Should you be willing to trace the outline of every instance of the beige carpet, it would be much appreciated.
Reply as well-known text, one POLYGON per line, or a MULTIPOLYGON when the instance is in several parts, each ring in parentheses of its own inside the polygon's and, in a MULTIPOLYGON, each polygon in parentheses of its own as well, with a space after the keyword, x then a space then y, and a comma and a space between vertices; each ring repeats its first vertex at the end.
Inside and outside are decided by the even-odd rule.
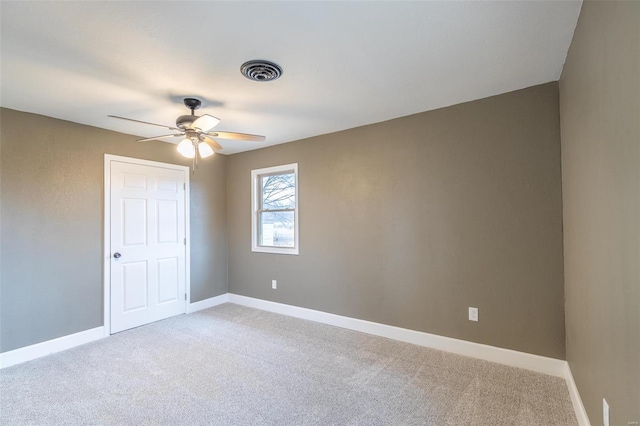
POLYGON ((153 425, 157 424, 188 425, 204 424, 235 425, 577 425, 564 380, 556 378, 338 328, 230 304, 169 319, 131 330, 73 349, 2 370, 0 374, 0 425, 69 425, 74 424, 153 425))

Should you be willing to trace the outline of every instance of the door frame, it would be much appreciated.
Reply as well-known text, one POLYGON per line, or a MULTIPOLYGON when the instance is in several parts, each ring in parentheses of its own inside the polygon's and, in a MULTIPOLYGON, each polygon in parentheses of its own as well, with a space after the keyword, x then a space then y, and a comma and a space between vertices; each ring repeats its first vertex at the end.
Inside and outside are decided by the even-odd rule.
POLYGON ((103 272, 104 302, 103 306, 104 322, 104 333, 105 337, 111 335, 111 308, 110 304, 111 286, 110 276, 111 260, 111 235, 110 231, 111 209, 111 178, 110 167, 112 162, 122 162, 132 164, 165 168, 184 172, 185 182, 185 235, 187 244, 185 244, 185 290, 187 295, 185 303, 185 313, 188 312, 188 307, 190 303, 190 191, 190 168, 186 166, 108 154, 104 154, 104 199, 103 222, 103 272))

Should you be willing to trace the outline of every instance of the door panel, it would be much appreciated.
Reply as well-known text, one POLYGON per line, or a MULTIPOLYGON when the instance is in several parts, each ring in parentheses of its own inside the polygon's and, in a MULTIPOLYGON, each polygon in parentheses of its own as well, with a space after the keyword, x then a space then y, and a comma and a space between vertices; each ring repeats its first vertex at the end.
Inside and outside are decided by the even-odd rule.
POLYGON ((129 189, 146 191, 147 187, 147 180, 146 176, 142 174, 132 173, 124 173, 123 176, 124 182, 122 187, 129 189))
POLYGON ((158 242, 163 243, 178 243, 178 230, 180 226, 178 222, 178 204, 176 200, 157 200, 158 212, 158 242))
POLYGON ((113 161, 110 166, 111 216, 110 230, 111 264, 111 332, 114 333, 186 312, 186 252, 185 239, 186 231, 184 171, 166 168, 113 161), (113 257, 118 252, 121 258, 113 257))
POLYGON ((147 271, 147 261, 122 263, 122 281, 123 301, 122 312, 126 312, 147 307, 148 280, 147 271))
POLYGON ((172 258, 158 259, 158 297, 157 299, 158 303, 164 303, 179 299, 177 291, 178 286, 179 262, 177 257, 172 258))
POLYGON ((123 246, 146 245, 147 225, 148 221, 147 214, 147 204, 145 199, 128 199, 122 198, 121 203, 122 207, 121 211, 122 221, 122 242, 123 246))
POLYGON ((177 193, 178 189, 178 184, 179 184, 178 180, 165 177, 159 177, 157 181, 157 187, 158 191, 167 191, 175 193, 177 193))

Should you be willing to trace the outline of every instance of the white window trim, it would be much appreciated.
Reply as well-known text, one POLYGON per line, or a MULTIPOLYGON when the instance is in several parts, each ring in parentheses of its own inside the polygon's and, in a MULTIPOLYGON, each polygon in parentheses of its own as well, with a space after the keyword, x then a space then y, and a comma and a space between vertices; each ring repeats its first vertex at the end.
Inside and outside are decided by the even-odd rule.
POLYGON ((251 196, 252 218, 251 222, 252 230, 251 234, 252 242, 252 251, 257 252, 278 254, 299 255, 299 197, 298 174, 298 163, 294 163, 284 165, 252 170, 251 173, 251 196), (295 179, 295 197, 294 222, 294 248, 280 247, 271 247, 258 245, 259 219, 259 211, 258 211, 260 192, 259 176, 267 174, 275 174, 294 171, 295 179))

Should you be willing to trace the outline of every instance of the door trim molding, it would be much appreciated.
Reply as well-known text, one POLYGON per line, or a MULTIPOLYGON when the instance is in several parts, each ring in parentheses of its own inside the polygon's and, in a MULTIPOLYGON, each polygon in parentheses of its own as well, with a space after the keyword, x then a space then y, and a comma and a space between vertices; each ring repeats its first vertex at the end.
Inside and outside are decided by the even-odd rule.
POLYGON ((110 212, 111 208, 110 201, 110 181, 111 177, 110 168, 111 162, 120 162, 139 165, 158 167, 181 171, 184 173, 186 186, 185 193, 185 235, 187 243, 185 247, 185 289, 187 296, 185 303, 185 313, 187 313, 190 302, 190 200, 190 168, 186 166, 108 154, 104 154, 104 183, 103 238, 103 277, 104 299, 103 309, 104 319, 104 336, 109 336, 111 333, 110 310, 110 295, 111 291, 110 272, 110 260, 111 256, 110 237, 110 212))

